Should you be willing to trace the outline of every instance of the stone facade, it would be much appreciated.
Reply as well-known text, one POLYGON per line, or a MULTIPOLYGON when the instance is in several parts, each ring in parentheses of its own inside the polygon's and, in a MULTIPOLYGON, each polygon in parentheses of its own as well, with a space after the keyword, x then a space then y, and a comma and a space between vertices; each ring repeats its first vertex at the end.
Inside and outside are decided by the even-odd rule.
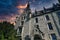
POLYGON ((35 13, 31 13, 30 7, 28 6, 30 6, 28 2, 28 4, 27 7, 23 13, 24 14, 22 14, 17 18, 15 28, 17 31, 17 35, 15 36, 21 36, 21 39, 24 40, 60 40, 60 28, 59 19, 57 14, 58 14, 59 11, 60 13, 60 4, 55 4, 57 5, 53 4, 53 7, 46 9, 45 7, 44 10, 39 11, 35 11, 35 13))

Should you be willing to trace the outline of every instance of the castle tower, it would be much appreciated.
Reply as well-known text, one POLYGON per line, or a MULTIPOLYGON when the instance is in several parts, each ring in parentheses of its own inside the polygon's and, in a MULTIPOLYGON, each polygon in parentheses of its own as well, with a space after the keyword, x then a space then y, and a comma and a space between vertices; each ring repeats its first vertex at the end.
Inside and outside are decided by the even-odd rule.
POLYGON ((26 20, 27 22, 31 17, 31 11, 29 1, 27 4, 27 7, 25 8, 23 13, 18 17, 16 17, 16 22, 15 20, 16 23, 15 28, 17 32, 17 35, 15 36, 19 37, 19 40, 20 40, 22 31, 23 26, 26 20))
MULTIPOLYGON (((36 11, 35 9, 35 13, 31 13, 30 7, 28 6, 30 6, 29 3, 29 1, 27 5, 27 6, 23 13, 19 18, 18 16, 19 21, 18 19, 16 24, 17 30, 17 34, 20 34, 16 36, 20 36, 19 35, 21 36, 21 40, 60 40, 60 30, 59 19, 57 13, 58 15, 58 11, 59 13, 60 11, 59 7, 55 7, 58 9, 54 10, 54 6, 51 8, 46 9, 45 6, 43 10, 39 11, 36 11)), ((56 6, 56 5, 55 4, 55 6, 56 6)))
MULTIPOLYGON (((21 21, 20 23, 18 22, 23 20, 23 22, 26 18, 27 21, 28 17, 29 19, 31 15, 31 11, 30 6, 28 1, 27 6, 24 10, 24 11, 20 16, 16 17, 16 26, 15 24, 16 28, 15 29, 19 28, 18 27, 19 24, 21 27, 21 21)), ((22 22, 22 24, 23 24, 23 23, 22 22)))

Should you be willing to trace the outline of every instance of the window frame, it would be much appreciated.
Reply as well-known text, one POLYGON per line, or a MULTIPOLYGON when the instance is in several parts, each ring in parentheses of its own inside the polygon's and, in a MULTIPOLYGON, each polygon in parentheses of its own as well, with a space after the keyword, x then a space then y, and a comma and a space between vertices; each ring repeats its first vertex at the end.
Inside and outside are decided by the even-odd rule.
POLYGON ((38 18, 36 16, 35 21, 37 24, 38 22, 38 18))
POLYGON ((57 37, 55 33, 51 34, 51 36, 52 40, 57 40, 57 37))
POLYGON ((46 20, 50 20, 49 16, 48 15, 44 16, 46 17, 46 20))
POLYGON ((53 30, 53 27, 50 21, 48 24, 48 26, 49 30, 53 30))

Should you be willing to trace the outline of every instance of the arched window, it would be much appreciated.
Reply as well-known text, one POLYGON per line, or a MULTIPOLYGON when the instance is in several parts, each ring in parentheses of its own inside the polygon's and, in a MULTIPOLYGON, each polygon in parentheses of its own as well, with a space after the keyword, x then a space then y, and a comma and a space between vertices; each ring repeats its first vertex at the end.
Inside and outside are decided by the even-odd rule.
POLYGON ((36 22, 37 24, 38 22, 38 18, 35 18, 36 22))
POLYGON ((57 40, 57 38, 55 34, 51 34, 52 40, 57 40))
POLYGON ((34 34, 34 40, 42 40, 42 37, 40 35, 36 34, 35 36, 34 34))
POLYGON ((53 27, 51 23, 49 21, 48 26, 50 30, 53 30, 53 27))
POLYGON ((31 40, 28 34, 25 38, 25 40, 31 40))
POLYGON ((46 19, 49 20, 50 20, 49 16, 47 15, 46 14, 46 19))

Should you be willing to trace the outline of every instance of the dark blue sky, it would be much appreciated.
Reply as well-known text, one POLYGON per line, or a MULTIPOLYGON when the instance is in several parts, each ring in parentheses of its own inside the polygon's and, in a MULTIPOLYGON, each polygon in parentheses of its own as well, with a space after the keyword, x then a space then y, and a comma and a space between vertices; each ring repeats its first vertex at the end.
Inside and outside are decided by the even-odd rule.
POLYGON ((51 7, 53 3, 58 3, 58 1, 57 0, 0 0, 0 21, 4 21, 3 20, 7 21, 14 22, 15 18, 17 15, 17 14, 21 13, 17 10, 20 9, 20 10, 22 9, 16 7, 20 5, 21 7, 23 5, 24 7, 27 2, 28 1, 30 2, 30 6, 32 11, 34 11, 34 9, 38 10, 42 10, 43 8, 44 7, 49 8, 47 7, 51 7))

